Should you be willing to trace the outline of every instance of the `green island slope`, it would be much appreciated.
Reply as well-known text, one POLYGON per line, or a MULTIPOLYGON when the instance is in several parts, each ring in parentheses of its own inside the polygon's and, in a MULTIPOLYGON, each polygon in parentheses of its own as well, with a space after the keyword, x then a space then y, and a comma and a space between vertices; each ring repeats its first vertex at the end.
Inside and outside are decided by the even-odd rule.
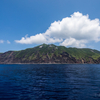
POLYGON ((29 48, 24 50, 18 51, 9 51, 4 53, 0 53, 0 63, 3 64, 21 63, 33 63, 31 64, 38 63, 100 63, 100 51, 95 50, 86 48, 67 48, 63 46, 57 46, 52 44, 48 45, 47 44, 43 44, 38 46, 37 46, 33 48, 29 48))

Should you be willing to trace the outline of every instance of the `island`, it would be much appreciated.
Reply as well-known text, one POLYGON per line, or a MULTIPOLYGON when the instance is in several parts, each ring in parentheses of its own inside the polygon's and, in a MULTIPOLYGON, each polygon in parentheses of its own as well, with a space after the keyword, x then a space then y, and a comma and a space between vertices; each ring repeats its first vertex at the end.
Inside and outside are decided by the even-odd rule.
POLYGON ((43 44, 32 48, 24 49, 26 50, 14 51, 9 51, 4 53, 0 53, 0 64, 99 64, 100 62, 100 51, 92 49, 86 48, 73 48, 69 47, 69 48, 62 46, 57 46, 53 44, 43 44))

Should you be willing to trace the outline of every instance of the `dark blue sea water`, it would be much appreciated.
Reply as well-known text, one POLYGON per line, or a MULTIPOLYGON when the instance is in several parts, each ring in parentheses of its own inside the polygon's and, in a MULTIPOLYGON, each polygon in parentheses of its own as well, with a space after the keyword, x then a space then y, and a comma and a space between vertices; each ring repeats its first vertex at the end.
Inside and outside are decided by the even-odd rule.
POLYGON ((16 64, 11 64, 13 65, 0 65, 0 100, 100 100, 100 65, 92 64, 35 64, 31 65, 29 64, 23 65, 25 64, 20 65, 16 64))

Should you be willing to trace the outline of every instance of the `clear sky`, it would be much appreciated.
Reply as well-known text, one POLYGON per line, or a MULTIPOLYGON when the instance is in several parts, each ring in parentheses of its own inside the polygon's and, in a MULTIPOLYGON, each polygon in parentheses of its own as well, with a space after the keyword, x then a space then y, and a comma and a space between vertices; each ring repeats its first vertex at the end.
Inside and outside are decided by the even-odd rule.
POLYGON ((0 52, 5 52, 11 50, 20 50, 33 47, 39 45, 43 43, 61 45, 68 47, 89 48, 100 50, 100 0, 0 0, 0 52))

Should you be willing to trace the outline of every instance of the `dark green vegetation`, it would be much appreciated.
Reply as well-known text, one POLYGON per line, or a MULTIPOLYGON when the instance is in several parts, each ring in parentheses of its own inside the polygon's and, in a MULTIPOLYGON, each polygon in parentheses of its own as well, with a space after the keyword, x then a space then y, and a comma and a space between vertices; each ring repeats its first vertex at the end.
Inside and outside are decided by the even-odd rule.
POLYGON ((52 44, 48 45, 47 44, 43 44, 38 46, 37 47, 25 49, 26 50, 16 51, 9 51, 4 53, 0 53, 0 63, 8 64, 9 63, 100 63, 100 51, 95 50, 86 48, 82 49, 76 48, 67 48, 63 46, 57 46, 52 44))

